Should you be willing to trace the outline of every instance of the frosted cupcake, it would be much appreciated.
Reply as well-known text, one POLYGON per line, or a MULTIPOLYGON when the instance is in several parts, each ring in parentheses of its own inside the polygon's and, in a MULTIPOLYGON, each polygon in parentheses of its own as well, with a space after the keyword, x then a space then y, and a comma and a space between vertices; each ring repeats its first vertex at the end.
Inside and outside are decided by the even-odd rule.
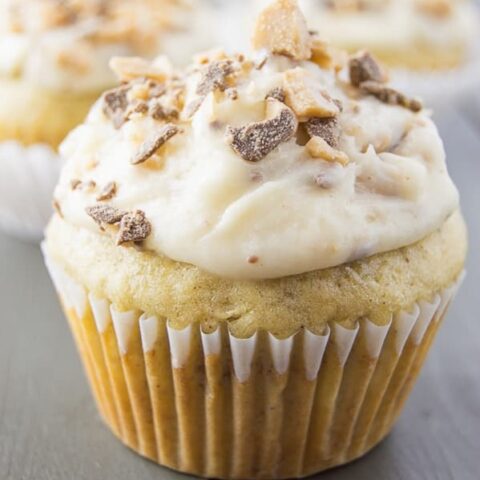
POLYGON ((189 40, 183 32, 196 32, 200 27, 202 15, 193 15, 193 5, 168 0, 131 2, 119 0, 104 1, 92 0, 59 2, 52 0, 6 0, 0 4, 0 95, 2 99, 0 107, 0 223, 8 229, 30 236, 39 236, 47 218, 50 214, 49 197, 58 176, 59 163, 55 152, 58 145, 72 128, 82 121, 91 106, 104 89, 114 85, 115 80, 108 66, 109 59, 115 55, 140 55, 152 56, 160 51, 171 51, 174 40, 179 60, 201 47, 200 42, 193 38, 189 40), (187 15, 198 18, 198 27, 194 20, 188 20, 187 15))
POLYGON ((478 23, 475 19, 477 15, 470 0, 301 0, 301 4, 311 23, 311 27, 319 31, 334 44, 353 51, 365 48, 374 53, 391 66, 404 67, 415 70, 442 70, 457 67, 466 61, 475 36, 478 23))
POLYGON ((446 170, 444 149, 435 127, 419 101, 389 87, 381 67, 368 52, 347 58, 310 34, 295 1, 280 0, 259 15, 253 43, 258 53, 251 58, 214 51, 198 57, 195 65, 179 73, 156 63, 135 76, 136 61, 114 61, 122 86, 105 94, 61 148, 67 162, 55 193, 57 212, 49 224, 44 252, 77 343, 100 412, 108 426, 128 447, 165 466, 195 475, 218 478, 288 478, 305 476, 359 458, 388 434, 397 419, 462 274, 466 248, 466 231, 459 209, 458 194, 446 170))

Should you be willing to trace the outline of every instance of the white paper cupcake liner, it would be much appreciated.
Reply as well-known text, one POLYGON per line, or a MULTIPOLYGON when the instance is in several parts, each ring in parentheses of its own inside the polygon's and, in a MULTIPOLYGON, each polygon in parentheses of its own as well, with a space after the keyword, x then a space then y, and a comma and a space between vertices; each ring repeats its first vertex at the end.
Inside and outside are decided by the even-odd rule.
POLYGON ((261 331, 246 339, 236 338, 225 326, 212 333, 203 333, 197 324, 178 331, 168 321, 136 311, 120 312, 106 299, 98 299, 66 274, 62 268, 46 255, 46 262, 68 317, 100 411, 106 422, 121 440, 140 454, 170 468, 211 478, 288 478, 305 476, 358 458, 380 441, 391 429, 413 384, 442 318, 459 284, 434 295, 430 302, 420 301, 408 311, 395 314, 387 325, 379 326, 364 318, 351 330, 333 322, 321 336, 305 330, 283 340, 261 331))
POLYGON ((60 158, 49 145, 39 144, 27 147, 15 141, 0 142, 0 228, 10 234, 32 241, 39 241, 43 236, 43 230, 51 214, 52 208, 52 194, 58 178, 61 166, 60 158))

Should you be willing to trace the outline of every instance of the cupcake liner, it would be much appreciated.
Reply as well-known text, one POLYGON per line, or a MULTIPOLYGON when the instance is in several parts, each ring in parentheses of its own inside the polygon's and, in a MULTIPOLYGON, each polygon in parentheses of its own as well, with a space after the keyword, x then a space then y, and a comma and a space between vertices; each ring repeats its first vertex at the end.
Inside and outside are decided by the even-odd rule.
POLYGON ((413 385, 436 331, 457 288, 457 284, 435 295, 430 302, 419 301, 408 311, 396 313, 387 325, 378 326, 366 319, 359 320, 352 330, 333 322, 321 336, 303 330, 285 340, 260 330, 248 339, 237 339, 225 326, 206 334, 196 324, 179 331, 171 327, 167 320, 139 312, 120 312, 107 300, 97 298, 73 280, 46 254, 46 262, 70 322, 100 413, 115 434, 127 445, 142 455, 172 469, 212 478, 282 478, 303 477, 350 461, 364 454, 389 433, 413 385))
POLYGON ((38 144, 31 146, 24 146, 15 141, 0 142, 0 228, 10 234, 32 241, 39 241, 43 236, 43 230, 52 212, 51 202, 53 191, 58 178, 61 166, 61 159, 50 146, 43 144, 38 144))
POLYGON ((475 38, 469 50, 467 61, 462 65, 457 68, 445 71, 431 72, 419 72, 403 69, 391 69, 391 82, 401 91, 416 97, 422 98, 428 107, 440 108, 469 94, 480 86, 480 38, 475 38))

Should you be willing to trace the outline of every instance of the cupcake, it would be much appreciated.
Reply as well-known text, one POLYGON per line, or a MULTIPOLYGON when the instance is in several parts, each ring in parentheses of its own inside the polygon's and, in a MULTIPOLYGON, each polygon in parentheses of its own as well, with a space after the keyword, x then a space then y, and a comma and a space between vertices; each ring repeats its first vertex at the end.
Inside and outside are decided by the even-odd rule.
POLYGON ((173 40, 180 55, 179 60, 202 46, 194 37, 189 42, 184 32, 198 30, 200 21, 188 20, 187 16, 200 19, 203 15, 194 15, 193 5, 171 0, 130 2, 123 0, 100 1, 94 0, 60 2, 52 0, 5 0, 0 4, 0 95, 2 99, 0 110, 0 225, 29 237, 39 237, 51 211, 49 207, 51 193, 58 177, 59 161, 55 152, 59 144, 71 129, 82 122, 87 112, 103 90, 115 85, 115 79, 107 64, 113 55, 138 55, 153 56, 164 50, 172 52, 173 40))
POLYGON ((311 21, 311 26, 321 32, 334 44, 353 51, 364 48, 374 53, 391 66, 408 68, 414 70, 443 70, 458 67, 467 61, 470 48, 476 35, 477 22, 475 22, 476 13, 471 0, 301 0, 301 4, 311 21))
POLYGON ((463 273, 467 235, 459 208, 458 193, 448 175, 443 146, 436 129, 420 102, 390 87, 376 58, 366 52, 349 57, 336 51, 310 33, 294 0, 278 0, 259 15, 253 36, 254 56, 213 51, 197 57, 195 64, 180 72, 154 63, 135 76, 136 60, 116 59, 113 63, 122 84, 99 99, 84 124, 71 133, 60 149, 67 160, 54 195, 57 210, 48 227, 43 252, 79 349, 100 414, 113 433, 128 447, 165 467, 204 477, 242 479, 303 477, 348 462, 365 454, 391 432, 463 273))

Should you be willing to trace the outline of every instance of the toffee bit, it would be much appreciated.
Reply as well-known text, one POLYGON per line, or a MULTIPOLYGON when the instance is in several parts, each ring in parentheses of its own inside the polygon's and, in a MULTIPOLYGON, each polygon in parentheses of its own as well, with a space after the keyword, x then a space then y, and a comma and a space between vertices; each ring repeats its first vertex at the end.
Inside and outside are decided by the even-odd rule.
POLYGON ((179 117, 179 113, 176 109, 169 107, 164 106, 160 101, 153 101, 150 105, 149 114, 153 119, 158 120, 167 120, 176 119, 179 117))
POLYGON ((417 113, 423 109, 423 105, 421 101, 417 99, 411 98, 400 92, 390 87, 389 87, 377 82, 370 81, 361 83, 361 89, 366 93, 374 96, 379 100, 384 103, 392 105, 397 105, 409 109, 414 112, 417 113))
POLYGON ((53 199, 52 204, 52 206, 55 212, 63 219, 64 217, 59 201, 57 199, 53 199))
POLYGON ((305 127, 308 134, 312 137, 320 137, 328 143, 332 148, 337 148, 339 143, 340 133, 337 117, 323 118, 315 117, 310 119, 305 123, 305 127))
POLYGON ((136 101, 129 106, 126 113, 125 114, 125 118, 129 120, 132 115, 137 114, 143 115, 147 113, 149 109, 148 104, 144 101, 136 101))
POLYGON ((267 54, 264 54, 264 55, 260 57, 254 65, 254 68, 257 70, 261 70, 266 64, 269 58, 267 54))
POLYGON ((202 104, 205 98, 205 96, 203 96, 191 101, 185 108, 184 113, 185 118, 190 119, 198 111, 202 104))
POLYGON ((104 201, 112 199, 116 194, 117 192, 117 186, 115 182, 109 182, 108 185, 107 183, 96 198, 97 201, 104 201))
POLYGON ((73 191, 75 190, 80 186, 82 182, 78 179, 72 179, 70 182, 70 186, 73 191))
POLYGON ((351 84, 356 87, 360 87, 363 82, 370 81, 381 83, 385 83, 387 79, 386 75, 380 65, 370 53, 365 51, 362 51, 350 59, 349 64, 349 75, 351 84))
POLYGON ((146 218, 144 212, 140 210, 133 211, 135 212, 126 213, 121 219, 119 231, 116 240, 117 245, 121 245, 128 242, 139 242, 145 240, 151 233, 152 228, 150 223, 146 218))
POLYGON ((133 157, 131 162, 134 166, 144 162, 154 155, 157 150, 167 142, 167 141, 180 132, 179 127, 173 124, 166 124, 160 128, 149 138, 142 144, 137 152, 133 157))
POLYGON ((276 100, 270 100, 270 102, 275 102, 279 112, 275 117, 261 122, 257 122, 240 128, 228 126, 226 134, 228 142, 236 153, 240 155, 244 160, 251 162, 257 162, 261 160, 281 144, 291 139, 295 134, 298 126, 298 122, 295 115, 292 110, 276 100))
POLYGON ((104 104, 103 107, 103 111, 107 117, 111 119, 116 129, 120 128, 126 122, 125 113, 128 107, 128 101, 127 94, 130 88, 128 85, 125 85, 106 92, 103 97, 104 104))
POLYGON ((331 147, 325 140, 319 137, 312 137, 308 143, 307 142, 306 148, 309 153, 313 158, 317 158, 329 162, 333 162, 341 164, 342 166, 346 166, 349 162, 348 156, 343 152, 331 147))
POLYGON ((285 102, 286 96, 284 89, 280 87, 276 87, 268 92, 265 98, 265 99, 272 98, 277 100, 283 103, 285 102))
POLYGON ((204 96, 215 90, 225 91, 228 86, 227 80, 235 71, 233 63, 231 60, 223 60, 221 61, 213 61, 205 68, 201 79, 197 87, 196 93, 199 95, 204 96))
POLYGON ((229 99, 234 101, 238 99, 238 93, 237 89, 233 88, 228 88, 230 89, 226 90, 226 94, 229 99))
POLYGON ((294 111, 297 116, 306 120, 311 117, 332 117, 338 114, 340 110, 337 104, 327 92, 319 88, 318 84, 307 70, 299 67, 284 72, 283 85, 286 97, 286 104, 294 111))
POLYGON ((107 205, 96 205, 85 208, 85 211, 102 229, 104 225, 111 225, 118 224, 127 213, 127 212, 121 210, 107 205))
POLYGON ((258 17, 254 31, 253 38, 253 47, 257 50, 266 49, 275 54, 284 55, 297 60, 308 60, 311 56, 311 41, 305 18, 295 0, 276 0, 261 13, 258 17))
POLYGON ((152 98, 157 98, 165 94, 167 90, 167 86, 163 83, 159 83, 152 80, 148 80, 147 85, 147 86, 149 90, 149 96, 152 98))
POLYGON ((247 258, 248 263, 250 264, 254 264, 258 263, 259 259, 259 257, 255 255, 252 255, 247 258))

